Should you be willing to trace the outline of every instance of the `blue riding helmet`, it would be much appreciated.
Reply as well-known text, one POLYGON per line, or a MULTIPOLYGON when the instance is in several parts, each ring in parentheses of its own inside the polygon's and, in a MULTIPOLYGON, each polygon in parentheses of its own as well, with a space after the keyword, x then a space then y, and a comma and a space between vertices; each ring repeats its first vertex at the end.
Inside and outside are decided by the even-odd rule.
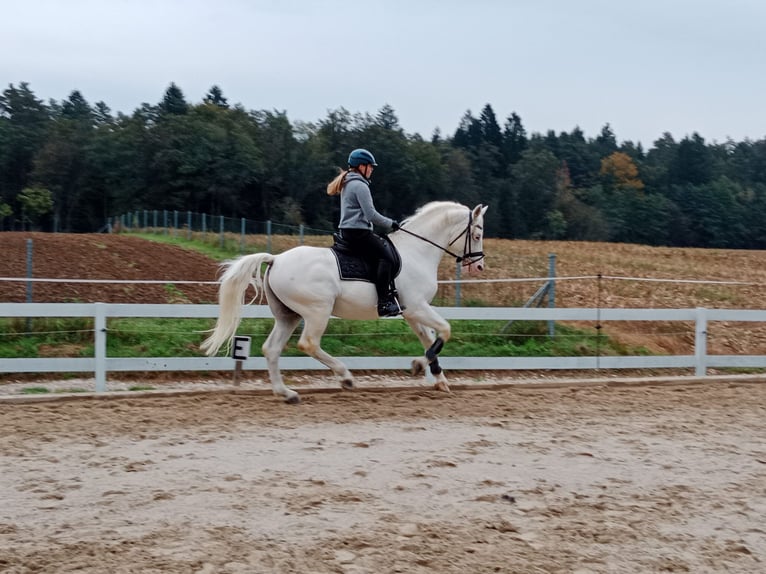
POLYGON ((361 165, 369 164, 373 166, 377 166, 374 156, 370 152, 365 149, 360 148, 352 151, 348 158, 348 165, 352 167, 357 167, 361 165))

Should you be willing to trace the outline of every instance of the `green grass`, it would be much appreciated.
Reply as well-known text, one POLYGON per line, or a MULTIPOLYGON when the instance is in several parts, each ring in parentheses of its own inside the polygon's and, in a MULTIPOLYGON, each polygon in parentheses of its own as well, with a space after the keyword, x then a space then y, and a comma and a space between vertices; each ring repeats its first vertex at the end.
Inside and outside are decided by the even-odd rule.
POLYGON ((21 394, 45 394, 50 392, 48 388, 44 387, 26 387, 21 390, 21 394))
MULTIPOLYGON (((237 236, 225 234, 224 244, 221 248, 220 237, 217 233, 207 233, 203 240, 202 233, 195 233, 190 241, 186 237, 186 233, 179 231, 178 236, 149 233, 133 233, 129 235, 159 243, 172 245, 197 252, 207 256, 217 261, 223 261, 240 255, 240 243, 237 236)), ((248 245, 248 252, 263 251, 267 248, 265 244, 261 246, 254 246, 248 245)))
POLYGON ((93 320, 88 318, 36 318, 28 320, 21 318, 0 318, 0 357, 12 358, 60 356, 78 357, 83 356, 92 356, 93 338, 93 320))
MULTIPOLYGON (((595 330, 576 329, 560 324, 556 326, 556 337, 548 337, 547 322, 516 321, 506 330, 507 321, 453 320, 452 337, 443 350, 443 356, 566 356, 637 355, 650 354, 644 348, 621 346, 605 336, 598 336, 595 330)), ((187 357, 202 356, 199 346, 215 323, 213 319, 113 318, 108 320, 107 355, 111 357, 187 357)), ((90 357, 94 354, 92 324, 90 319, 41 319, 32 321, 32 330, 27 334, 24 320, 0 319, 0 356, 9 358, 59 356, 90 357)), ((417 356, 423 353, 419 340, 403 320, 349 321, 331 320, 321 344, 328 353, 338 356, 417 356)), ((273 325, 273 319, 244 319, 237 334, 250 336, 252 353, 257 356, 273 325)), ((289 341, 283 355, 288 356, 302 356, 296 345, 300 332, 300 325, 289 341)))
POLYGON ((167 357, 171 356, 182 357, 200 356, 199 345, 206 336, 203 332, 213 327, 215 321, 210 319, 118 318, 108 319, 107 354, 111 357, 167 357))
POLYGON ((72 388, 67 388, 57 389, 53 391, 49 390, 47 387, 37 386, 32 387, 26 387, 21 390, 21 394, 29 395, 46 394, 53 392, 58 394, 75 393, 83 393, 90 392, 86 389, 74 387, 72 388))
MULTIPOLYGON (((547 322, 515 322, 507 332, 502 332, 507 321, 451 320, 452 336, 442 352, 442 356, 580 356, 613 355, 643 355, 650 354, 644 347, 629 348, 617 344, 605 336, 598 336, 594 330, 590 332, 557 324, 555 338, 548 337, 547 322)), ((322 340, 322 346, 328 353, 338 356, 417 356, 423 352, 420 342, 404 321, 388 320, 384 321, 331 321, 322 340)), ((273 320, 243 320, 237 334, 250 336, 252 353, 257 355, 271 328, 273 320)), ((289 341, 283 356, 302 356, 296 345, 300 332, 300 326, 289 341)))

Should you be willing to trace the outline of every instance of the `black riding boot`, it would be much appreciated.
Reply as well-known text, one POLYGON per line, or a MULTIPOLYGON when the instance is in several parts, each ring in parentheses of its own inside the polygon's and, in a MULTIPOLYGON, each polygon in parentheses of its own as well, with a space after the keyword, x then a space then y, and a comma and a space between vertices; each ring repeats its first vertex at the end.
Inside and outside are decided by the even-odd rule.
POLYGON ((394 291, 391 287, 391 266, 389 262, 385 260, 380 260, 378 267, 376 287, 378 298, 378 313, 379 317, 391 317, 399 315, 404 310, 400 306, 394 295, 394 291))

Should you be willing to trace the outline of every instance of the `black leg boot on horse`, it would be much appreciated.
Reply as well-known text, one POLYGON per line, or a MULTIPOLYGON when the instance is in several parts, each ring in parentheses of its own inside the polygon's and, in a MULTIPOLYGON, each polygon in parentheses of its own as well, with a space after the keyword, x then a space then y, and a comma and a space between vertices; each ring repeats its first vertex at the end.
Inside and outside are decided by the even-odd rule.
POLYGON ((378 298, 378 304, 377 308, 379 317, 389 317, 398 316, 405 309, 399 304, 391 277, 392 264, 386 259, 381 259, 378 264, 376 287, 378 298))

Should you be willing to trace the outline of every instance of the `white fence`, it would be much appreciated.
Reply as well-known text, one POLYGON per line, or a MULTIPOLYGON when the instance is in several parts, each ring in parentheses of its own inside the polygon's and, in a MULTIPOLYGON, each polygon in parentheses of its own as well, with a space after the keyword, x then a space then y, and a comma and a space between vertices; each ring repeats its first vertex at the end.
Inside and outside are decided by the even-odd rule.
MULTIPOLYGON (((708 355, 707 350, 707 327, 709 322, 720 321, 743 322, 766 322, 766 310, 694 309, 525 308, 440 307, 438 312, 447 319, 471 320, 589 321, 599 323, 610 321, 667 321, 692 322, 696 325, 694 355, 531 357, 441 357, 440 362, 446 370, 541 370, 693 368, 697 376, 705 376, 709 367, 766 368, 766 355, 708 355)), ((0 303, 0 317, 88 317, 94 319, 94 358, 0 358, 0 373, 93 372, 97 391, 105 391, 107 373, 133 371, 225 371, 234 369, 234 360, 227 357, 167 357, 111 358, 106 355, 107 317, 175 318, 215 318, 218 314, 218 305, 161 304, 51 303, 0 303)), ((339 357, 353 370, 400 370, 409 369, 412 357, 339 357)), ((282 357, 280 367, 287 370, 317 370, 327 368, 311 357, 282 357)), ((271 318, 268 306, 252 305, 244 307, 243 318, 271 318)), ((244 370, 267 370, 263 357, 252 357, 242 364, 244 370)))

